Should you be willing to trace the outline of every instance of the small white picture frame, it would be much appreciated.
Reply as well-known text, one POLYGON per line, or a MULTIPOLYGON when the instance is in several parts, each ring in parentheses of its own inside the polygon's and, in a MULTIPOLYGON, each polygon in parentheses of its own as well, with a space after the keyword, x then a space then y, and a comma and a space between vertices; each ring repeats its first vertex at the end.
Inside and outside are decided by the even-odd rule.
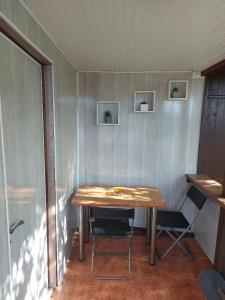
POLYGON ((120 102, 118 101, 96 101, 96 117, 97 125, 112 126, 119 125, 120 121, 119 119, 120 117, 120 102))
POLYGON ((171 100, 187 100, 188 96, 188 80, 171 80, 169 81, 168 90, 168 99, 171 100))
POLYGON ((156 91, 134 91, 134 112, 137 113, 147 113, 156 111, 156 101, 155 97, 156 95, 156 91))

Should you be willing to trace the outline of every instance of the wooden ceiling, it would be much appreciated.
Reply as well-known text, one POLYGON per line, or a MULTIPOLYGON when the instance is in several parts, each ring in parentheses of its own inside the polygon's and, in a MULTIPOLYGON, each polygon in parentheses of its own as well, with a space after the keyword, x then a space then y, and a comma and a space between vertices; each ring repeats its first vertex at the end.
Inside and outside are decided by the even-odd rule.
POLYGON ((20 0, 23 4, 51 37, 77 70, 108 71, 136 71, 159 70, 189 70, 200 71, 225 58, 225 0, 219 0, 37 0, 20 0))

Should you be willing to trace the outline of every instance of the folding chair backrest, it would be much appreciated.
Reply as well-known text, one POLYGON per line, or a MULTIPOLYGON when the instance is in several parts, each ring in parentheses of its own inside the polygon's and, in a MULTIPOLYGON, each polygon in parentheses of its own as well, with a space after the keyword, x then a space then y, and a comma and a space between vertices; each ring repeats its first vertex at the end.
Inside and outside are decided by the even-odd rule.
POLYGON ((192 185, 189 189, 187 193, 188 198, 192 201, 200 211, 203 206, 207 199, 208 198, 204 195, 196 188, 192 185))
POLYGON ((134 219, 134 209, 125 209, 109 208, 95 207, 91 207, 90 210, 90 214, 91 218, 106 219, 134 219))

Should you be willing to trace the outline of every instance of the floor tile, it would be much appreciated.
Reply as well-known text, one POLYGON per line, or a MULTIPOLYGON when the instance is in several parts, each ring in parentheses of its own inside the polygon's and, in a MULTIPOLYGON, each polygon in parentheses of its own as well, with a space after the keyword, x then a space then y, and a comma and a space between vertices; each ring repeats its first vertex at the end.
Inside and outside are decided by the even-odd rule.
POLYGON ((203 294, 202 293, 198 285, 196 280, 192 280, 182 279, 183 280, 177 279, 168 279, 168 281, 166 285, 168 300, 176 300, 180 299, 185 300, 204 300, 203 294))
POLYGON ((100 257, 95 257, 94 260, 93 273, 99 276, 128 276, 128 258, 123 256, 124 257, 106 257, 98 256, 100 257))
MULTIPOLYGON (((98 280, 91 275, 91 260, 92 242, 85 243, 85 259, 82 263, 78 260, 79 248, 78 238, 76 237, 67 268, 61 287, 54 290, 51 300, 130 300, 204 300, 203 296, 197 281, 198 275, 202 268, 212 268, 212 264, 196 241, 192 238, 186 238, 185 240, 195 256, 195 260, 193 260, 182 252, 179 247, 174 248, 168 256, 162 260, 157 260, 155 266, 149 265, 149 246, 146 245, 144 236, 134 236, 132 243, 131 276, 129 280, 98 280)), ((127 275, 127 257, 95 257, 94 270, 101 273, 97 275, 127 275)), ((119 251, 127 249, 127 244, 120 240, 112 243, 109 240, 99 241, 97 246, 102 250, 108 250, 119 251)), ((170 238, 164 237, 160 237, 157 241, 157 247, 161 252, 168 248, 171 242, 170 238)))
POLYGON ((142 279, 136 280, 133 285, 132 283, 131 290, 131 299, 134 300, 144 299, 155 300, 166 300, 167 298, 168 292, 165 285, 164 281, 159 280, 155 278, 143 277, 142 279))
POLYGON ((112 280, 98 280, 95 285, 94 298, 96 300, 130 300, 130 285, 129 281, 125 280, 112 280))

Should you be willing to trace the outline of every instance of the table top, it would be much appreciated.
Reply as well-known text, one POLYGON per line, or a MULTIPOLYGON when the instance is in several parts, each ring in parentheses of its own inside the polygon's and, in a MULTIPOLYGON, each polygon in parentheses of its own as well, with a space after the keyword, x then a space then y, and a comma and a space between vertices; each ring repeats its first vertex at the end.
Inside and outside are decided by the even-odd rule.
POLYGON ((187 181, 191 182, 194 186, 195 186, 206 196, 210 199, 214 201, 219 205, 224 208, 225 208, 225 197, 220 194, 222 194, 222 190, 223 188, 221 184, 207 176, 208 175, 198 174, 186 174, 187 181))
POLYGON ((71 203, 72 205, 95 206, 123 206, 128 207, 163 208, 165 207, 165 201, 161 195, 159 190, 154 187, 125 187, 99 186, 95 186, 85 185, 80 187, 74 196, 71 203))

